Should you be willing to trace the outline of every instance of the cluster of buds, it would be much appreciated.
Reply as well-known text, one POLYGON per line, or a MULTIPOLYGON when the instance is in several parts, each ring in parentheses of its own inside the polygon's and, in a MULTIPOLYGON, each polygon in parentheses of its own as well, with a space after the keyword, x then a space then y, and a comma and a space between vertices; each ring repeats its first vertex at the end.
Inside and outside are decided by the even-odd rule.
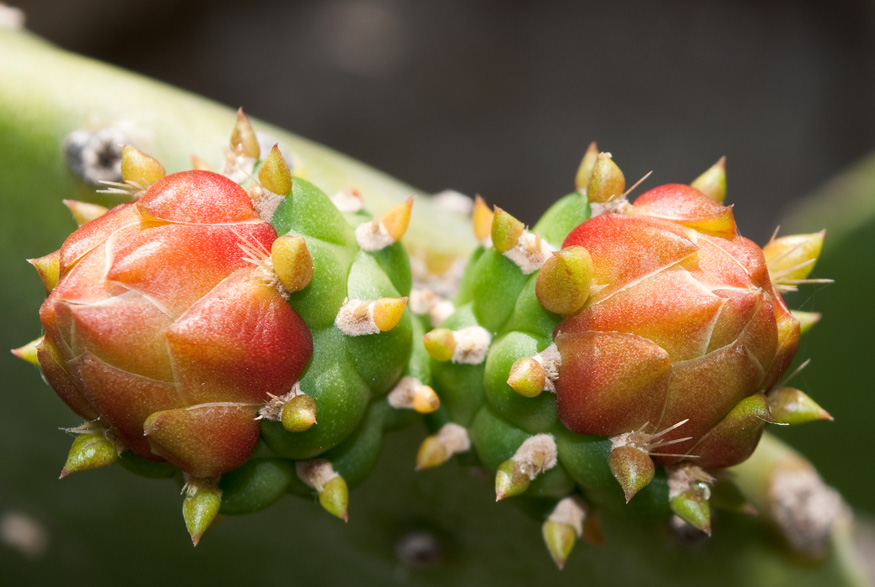
MULTIPOLYGON (((668 505, 678 518, 710 534, 710 492, 721 470, 746 460, 755 449, 766 423, 795 424, 831 417, 802 391, 780 382, 792 360, 801 334, 820 316, 788 310, 780 294, 806 282, 821 249, 824 233, 774 238, 763 249, 738 234, 731 207, 723 204, 726 190, 725 163, 722 159, 689 185, 671 184, 651 189, 630 203, 624 175, 610 153, 600 153, 594 143, 584 156, 576 180, 577 192, 559 201, 532 230, 499 207, 492 212, 478 198, 471 219, 483 249, 456 306, 458 310, 443 325, 425 335, 425 346, 437 365, 459 365, 444 371, 447 381, 469 386, 474 377, 483 377, 485 408, 473 413, 457 390, 439 389, 448 408, 466 427, 449 422, 422 445, 419 467, 435 465, 472 445, 486 462, 494 458, 496 432, 476 432, 483 422, 507 418, 507 433, 524 439, 511 459, 494 464, 498 499, 526 492, 538 477, 561 470, 556 461, 574 469, 574 460, 546 428, 556 416, 564 429, 580 438, 602 437, 610 442, 606 466, 619 483, 627 502, 650 485, 661 466, 668 476, 668 505), (583 206, 592 213, 573 226, 562 216, 574 217, 583 206), (509 397, 498 379, 503 365, 507 386, 519 399, 509 397), (526 354, 521 350, 535 344, 540 352, 526 354), (529 414, 519 401, 533 402, 529 414), (553 447, 533 452, 532 445, 553 447), (512 270, 497 255, 514 263, 512 270)), ((552 519, 544 537, 557 564, 562 564, 580 524, 565 524, 560 542, 552 519)))

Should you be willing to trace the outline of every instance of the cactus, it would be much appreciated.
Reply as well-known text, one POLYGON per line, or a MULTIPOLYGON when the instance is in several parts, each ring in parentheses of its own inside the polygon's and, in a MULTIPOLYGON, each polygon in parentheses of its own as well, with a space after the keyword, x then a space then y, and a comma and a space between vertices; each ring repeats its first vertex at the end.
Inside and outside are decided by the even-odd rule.
MULTIPOLYGON (((562 576, 548 568, 549 558, 537 552, 528 537, 546 536, 554 557, 561 560, 567 551, 569 537, 576 539, 578 527, 585 538, 598 540, 598 532, 591 519, 581 521, 572 499, 564 508, 552 508, 542 500, 518 501, 539 522, 533 522, 512 510, 485 507, 485 488, 453 467, 421 472, 417 477, 410 470, 419 433, 415 429, 389 441, 389 449, 369 481, 355 492, 357 508, 349 527, 334 526, 308 513, 317 509, 290 500, 271 509, 271 517, 257 516, 227 524, 199 548, 233 555, 233 559, 267 562, 248 567, 244 574, 223 563, 229 556, 185 564, 180 576, 202 580, 246 580, 293 575, 297 580, 324 579, 327 571, 337 580, 360 580, 365 572, 377 582, 388 583, 400 572, 416 585, 451 579, 463 584, 476 581, 483 560, 508 561, 491 567, 489 576, 515 580, 547 580, 558 585, 588 577, 595 584, 620 580, 667 584, 695 583, 697 578, 721 568, 714 582, 764 584, 768 577, 780 576, 799 584, 825 582, 851 584, 859 581, 853 562, 847 556, 848 540, 845 520, 841 515, 827 524, 820 546, 827 545, 827 552, 812 552, 812 556, 826 557, 818 564, 800 566, 770 545, 775 535, 768 525, 774 523, 780 535, 792 530, 793 515, 752 518, 733 513, 722 514, 714 537, 706 544, 675 538, 648 517, 626 515, 653 486, 646 488, 625 507, 619 485, 611 485, 609 491, 621 494, 612 507, 603 507, 599 514, 607 540, 602 548, 576 549, 562 576), (281 523, 290 507, 295 512, 293 523, 281 525, 296 538, 294 546, 264 528, 281 523), (289 571, 270 564, 291 551, 300 552, 289 571), (344 549, 344 566, 334 565, 339 549, 344 549), (625 559, 635 564, 618 565, 613 562, 625 559), (542 532, 532 531, 545 520, 542 532)), ((4 111, 1 118, 6 128, 0 136, 17 144, 13 150, 8 143, 0 145, 5 168, 15 170, 1 181, 4 194, 43 192, 51 200, 61 193, 95 201, 92 191, 71 177, 57 151, 61 142, 84 120, 84 115, 46 105, 30 109, 8 96, 13 87, 5 85, 1 103, 13 111, 31 114, 17 120, 4 111), (36 127, 50 139, 32 139, 36 127)), ((15 90, 35 82, 18 66, 31 58, 43 65, 56 59, 80 78, 104 82, 109 78, 121 87, 129 83, 146 103, 135 115, 160 120, 170 109, 184 109, 189 99, 152 86, 146 82, 66 56, 20 33, 3 31, 0 41, 24 57, 0 62, 6 79, 21 79, 15 90)), ((78 571, 92 572, 92 576, 121 577, 138 584, 137 562, 118 565, 111 553, 130 551, 145 544, 151 554, 169 562, 189 555, 178 553, 161 529, 150 528, 146 517, 135 512, 129 525, 138 527, 136 532, 107 539, 105 529, 119 524, 106 518, 99 533, 80 526, 75 531, 80 543, 103 550, 103 556, 79 558, 78 571)), ((85 506, 92 521, 104 511, 109 518, 129 508, 132 503, 147 504, 164 499, 151 488, 115 472, 115 468, 90 475, 72 476, 68 483, 78 483, 92 495, 71 505, 59 490, 53 500, 41 501, 58 519, 49 526, 60 529, 59 524, 72 524, 83 515, 77 511, 85 506), (124 507, 117 500, 97 498, 112 495, 116 490, 125 493, 124 507)), ((278 455, 266 438, 256 446, 249 465, 223 476, 222 506, 231 514, 255 509, 265 502, 263 496, 255 493, 272 479, 280 479, 278 486, 312 496, 314 492, 276 461, 298 458, 297 454, 278 455), (237 511, 232 496, 238 496, 243 505, 237 511)), ((369 206, 380 199, 373 187, 375 183, 400 196, 391 204, 400 205, 413 192, 335 155, 302 143, 291 150, 299 156, 309 178, 332 194, 350 185, 371 184, 371 189, 362 190, 369 206)), ((778 464, 790 460, 805 470, 809 483, 824 488, 801 458, 773 440, 766 440, 748 461, 734 469, 744 498, 763 512, 773 506, 770 497, 778 464)), ((409 246, 413 254, 434 265, 465 254, 470 240, 463 231, 463 222, 452 214, 441 212, 428 201, 418 197, 414 210, 427 209, 418 224, 432 225, 416 235, 409 246), (441 226, 460 236, 460 240, 445 239, 435 248, 427 236, 442 231, 441 226), (455 242, 447 250, 446 241, 455 242)), ((31 428, 56 426, 62 413, 41 394, 34 393, 15 400, 15 414, 33 413, 25 429, 10 420, 5 431, 17 438, 37 439, 19 445, 16 459, 9 461, 12 475, 24 472, 23 463, 46 463, 46 444, 58 444, 41 433, 33 434, 31 428)), ((153 136, 161 136, 161 149, 146 149, 170 168, 181 169, 188 152, 209 153, 205 146, 185 146, 185 133, 156 121, 153 136)), ((395 413, 386 401, 376 400, 362 422, 370 425, 345 436, 353 446, 378 444, 387 414, 395 413)), ((206 104, 185 123, 211 129, 196 135, 207 143, 218 144, 233 114, 206 104)), ((202 512, 215 510, 215 492, 188 492, 184 508, 196 525, 202 512)), ((84 110, 103 114, 108 121, 119 114, 113 106, 95 105, 90 97, 74 96, 70 99, 84 110)), ((58 220, 50 215, 42 223, 34 241, 45 243, 60 235, 58 220)), ((19 482, 44 494, 46 466, 39 465, 39 474, 18 474, 19 482)), ((44 565, 28 571, 29 579, 55 577, 66 565, 44 565)), ((56 533, 61 560, 71 555, 71 542, 63 538, 72 531, 65 527, 56 533)), ((284 437, 315 431, 323 422, 317 411, 317 425, 304 432, 286 432, 283 421, 270 423, 284 437)), ((513 491, 523 485, 513 466, 506 468, 508 487, 513 491)), ((17 229, 7 233, 19 250, 23 241, 32 237, 17 229)), ((34 217, 34 209, 22 202, 16 213, 19 220, 34 217)), ((92 444, 97 460, 113 458, 111 450, 92 444)), ((564 220, 563 229, 569 230, 584 219, 574 215, 564 220)), ((17 331, 33 327, 33 321, 16 318, 17 331)), ((84 219, 102 211, 75 206, 84 219)), ((25 307, 35 291, 10 301, 25 307)), ((288 218, 289 225, 274 221, 281 234, 295 227, 288 218)), ((543 477, 534 481, 525 493, 533 494, 543 482, 543 477)), ((22 567, 14 565, 10 575, 13 579, 23 575, 22 567)), ((308 187, 306 180, 293 181, 292 189, 308 187)), ((87 444, 97 437, 84 434, 79 444, 87 444)), ((318 336, 314 336, 314 355, 320 353, 318 336)), ((417 330, 419 320, 410 320, 411 333, 417 330)), ((380 218, 392 205, 385 205, 376 215, 380 218)), ((288 418, 292 429, 302 418, 288 418)), ((144 510, 160 517, 158 507, 144 510)), ((58 95, 42 87, 40 95, 58 95)), ((579 259, 565 259, 566 265, 574 265, 579 259)), ((307 311, 299 309, 300 316, 307 322, 307 311)), ((610 473, 603 481, 616 484, 610 473)), ((560 493, 562 483, 556 484, 554 496, 560 493)), ((655 504, 654 509, 664 512, 666 506, 655 504)), ((799 513, 799 508, 783 508, 791 513, 799 513)), ((557 225, 563 215, 553 212, 557 225)), ((324 499, 330 509, 337 501, 324 499)), ((418 222, 414 213, 410 233, 418 222)), ((513 222, 508 222, 509 233, 516 229, 513 222)), ((445 408, 437 412, 439 420, 445 415, 445 408)), ((20 276, 16 267, 9 274, 20 276)), ((544 393, 533 401, 544 401, 544 393)), ((823 489, 822 495, 834 495, 823 489)), ((262 184, 271 182, 259 177, 262 184)))
MULTIPOLYGON (((61 475, 106 466, 120 456, 126 468, 149 475, 177 475, 184 484, 183 515, 195 545, 219 511, 240 513, 262 509, 288 491, 308 494, 313 490, 326 511, 346 521, 349 485, 364 479, 377 456, 381 428, 405 422, 399 410, 430 412, 440 405, 432 389, 417 378, 423 374, 421 353, 412 353, 413 326, 405 309, 411 282, 409 263, 400 241, 408 226, 413 197, 375 220, 362 211, 362 197, 339 193, 333 201, 305 180, 295 177, 277 145, 261 160, 257 136, 246 116, 238 112, 222 174, 201 169, 167 175, 159 162, 131 146, 124 147, 120 161, 122 180, 109 189, 134 198, 103 213, 87 208, 89 219, 54 253, 33 261, 49 295, 39 312, 46 335, 14 353, 36 359, 46 379, 68 406, 87 421, 71 430, 76 436, 61 475), (246 190, 228 177, 242 177, 246 190)), ((86 204, 67 202, 76 215, 86 204)))
POLYGON ((692 183, 703 189, 677 184, 654 187, 629 204, 623 173, 609 154, 599 153, 592 144, 577 174, 577 191, 559 200, 531 230, 499 207, 490 218, 481 199, 474 215, 475 231, 484 245, 473 255, 450 316, 423 337, 444 407, 431 419, 437 432, 424 442, 417 458, 420 469, 435 466, 470 448, 495 476, 496 500, 523 494, 555 503, 542 529, 546 545, 557 564, 563 566, 577 537, 585 537, 584 522, 597 507, 633 515, 675 519, 711 535, 711 493, 734 491, 724 469, 745 461, 753 453, 766 423, 797 424, 832 417, 803 392, 779 383, 795 355, 801 323, 786 307, 780 293, 807 281, 822 246, 823 233, 774 238, 762 249, 739 235, 730 208, 721 204, 725 194, 725 164, 723 159, 692 183))

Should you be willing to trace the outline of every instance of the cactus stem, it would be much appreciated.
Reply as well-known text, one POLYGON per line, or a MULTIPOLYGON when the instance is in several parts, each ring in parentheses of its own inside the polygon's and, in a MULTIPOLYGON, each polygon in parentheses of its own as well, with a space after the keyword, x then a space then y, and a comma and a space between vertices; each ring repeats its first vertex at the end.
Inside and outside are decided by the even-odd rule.
POLYGON ((492 245, 492 228, 494 215, 485 202, 478 194, 475 198, 472 214, 472 221, 475 237, 482 247, 488 247, 492 245))
POLYGON ((197 478, 186 475, 186 482, 183 488, 184 497, 182 509, 186 527, 191 537, 194 546, 197 546, 203 534, 211 525, 218 515, 221 505, 222 492, 218 487, 218 477, 210 478, 197 478))
POLYGON ((590 178, 597 158, 599 153, 596 142, 594 140, 589 146, 582 159, 576 174, 575 183, 576 189, 581 192, 585 192, 587 186, 590 178))
POLYGON ((849 515, 837 492, 824 484, 817 472, 806 463, 790 460, 780 464, 770 475, 767 482, 767 507, 769 516, 794 551, 804 556, 814 559, 822 558, 828 550, 837 521, 849 515))
POLYGON ((27 259, 27 262, 31 264, 36 270, 44 286, 47 296, 57 285, 60 278, 60 249, 49 254, 39 258, 31 259, 27 259))
POLYGON ((527 490, 531 482, 540 474, 556 466, 558 453, 555 441, 550 434, 537 434, 526 439, 511 458, 500 465, 495 478, 496 501, 521 494, 527 490))
POLYGON ((797 389, 788 387, 781 387, 771 392, 766 396, 770 412, 777 423, 795 425, 817 420, 833 420, 832 416, 805 393, 797 389))
POLYGON ((44 337, 42 336, 26 344, 11 351, 15 356, 36 366, 39 366, 37 346, 42 342, 44 337))
POLYGON ((398 409, 412 409, 419 413, 425 414, 435 412, 440 406, 440 400, 433 388, 427 385, 422 384, 420 380, 414 377, 408 376, 401 379, 387 396, 387 400, 392 407, 398 409))
POLYGON ((690 186, 698 190, 719 203, 723 203, 726 195, 726 168, 725 166, 726 158, 724 155, 712 166, 691 182, 690 186))
POLYGON ((382 298, 375 301, 347 300, 338 312, 335 321, 335 326, 348 336, 358 336, 372 334, 376 334, 390 330, 396 326, 400 320, 407 302, 407 297, 401 298, 382 298))
POLYGON ((77 225, 81 226, 101 216, 107 212, 109 208, 95 204, 73 200, 65 200, 63 202, 70 211, 77 225))
POLYGON ((672 511, 686 522, 710 536, 711 532, 710 507, 708 503, 711 485, 714 481, 712 477, 699 467, 688 463, 683 463, 669 469, 669 501, 672 511))
POLYGON ((455 423, 447 423, 439 429, 437 433, 426 438, 419 447, 416 458, 416 470, 431 468, 441 465, 450 459, 453 455, 465 452, 471 449, 471 441, 465 428, 455 423))
POLYGON ((562 570, 567 559, 576 541, 583 533, 583 526, 587 510, 586 505, 579 496, 569 496, 560 501, 548 517, 542 527, 542 534, 548 550, 557 567, 562 570))
POLYGON ((348 521, 348 487, 345 481, 334 469, 331 463, 324 459, 314 459, 296 462, 296 475, 309 487, 317 492, 320 505, 328 512, 344 521, 348 521))

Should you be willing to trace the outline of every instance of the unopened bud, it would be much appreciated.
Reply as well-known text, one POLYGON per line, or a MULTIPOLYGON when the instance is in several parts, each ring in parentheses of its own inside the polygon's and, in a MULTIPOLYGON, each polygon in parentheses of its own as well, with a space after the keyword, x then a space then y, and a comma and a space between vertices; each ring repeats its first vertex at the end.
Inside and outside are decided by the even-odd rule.
POLYGON ((403 203, 391 209, 382 216, 381 222, 392 239, 397 242, 403 237, 409 225, 414 198, 410 197, 403 203))
POLYGON ((260 149, 255 131, 241 107, 237 112, 237 116, 230 140, 230 145, 235 156, 240 156, 258 160, 260 153, 260 149))
POLYGON ((580 163, 575 180, 575 186, 578 191, 581 191, 587 188, 595 163, 599 153, 596 143, 592 142, 588 148, 580 163))
POLYGON ((796 425, 818 420, 833 420, 832 416, 805 393, 797 389, 784 387, 769 393, 767 398, 771 414, 777 423, 792 425, 796 425))
POLYGON ((647 452, 631 445, 613 447, 609 456, 609 466, 613 475, 621 485, 627 503, 640 491, 650 484, 655 474, 655 464, 647 452))
POLYGON ((78 226, 81 226, 101 216, 107 212, 109 208, 95 204, 73 200, 63 200, 63 202, 68 208, 78 226))
POLYGON ((507 382, 509 386, 521 396, 530 398, 537 397, 545 389, 546 383, 546 377, 543 369, 540 363, 531 357, 521 357, 515 361, 510 370, 507 382))
POLYGON ((217 487, 215 480, 208 480, 189 478, 185 490, 185 497, 183 503, 183 515, 187 529, 195 546, 197 546, 203 534, 214 521, 220 511, 222 491, 217 487))
POLYGON ((822 314, 815 312, 808 312, 792 310, 791 313, 792 317, 798 321, 800 328, 800 335, 804 335, 816 324, 821 320, 822 314))
POLYGON ((444 463, 456 454, 470 451, 471 444, 470 439, 464 427, 454 423, 447 423, 437 433, 426 438, 419 447, 416 458, 416 469, 418 470, 436 467, 444 463))
POLYGON ((488 246, 491 241, 491 234, 493 222, 493 213, 486 204, 480 195, 476 196, 472 214, 472 222, 476 240, 484 246, 488 246))
POLYGON ((714 200, 721 203, 724 201, 726 193, 726 178, 725 157, 721 157, 717 162, 693 181, 690 186, 705 194, 714 200))
POLYGON ((453 357, 456 346, 455 336, 452 330, 445 328, 438 328, 424 335, 423 339, 425 347, 430 356, 436 360, 443 362, 450 361, 453 357))
POLYGON ((130 145, 125 145, 122 152, 121 167, 122 178, 124 182, 135 186, 141 189, 145 189, 155 183, 164 178, 166 174, 164 167, 155 159, 130 145))
POLYGON ((494 248, 500 253, 504 253, 515 247, 525 232, 525 225, 514 217, 499 207, 495 207, 491 229, 491 236, 494 248))
POLYGON ((821 231, 817 233, 794 235, 773 239, 762 248, 771 278, 776 285, 785 284, 792 285, 806 279, 811 272, 822 249, 825 231, 821 231))
POLYGON ((99 468, 109 465, 116 461, 118 457, 118 447, 106 437, 102 430, 91 433, 84 433, 77 435, 73 442, 66 461, 59 478, 63 478, 72 473, 99 468))
POLYGON ((600 153, 597 157, 587 185, 586 194, 590 202, 597 203, 605 203, 619 197, 624 193, 626 184, 624 175, 609 153, 600 153))
POLYGON ((44 337, 39 337, 29 343, 11 351, 15 356, 36 366, 39 366, 38 353, 38 345, 42 342, 44 337))
POLYGON ((593 271, 592 260, 587 250, 580 246, 569 246, 551 255, 542 266, 538 275, 536 283, 536 296, 543 307, 549 311, 562 315, 572 315, 576 313, 584 306, 590 295, 593 271))
POLYGON ((295 292, 304 289, 311 281, 313 274, 313 261, 304 238, 300 236, 283 235, 277 238, 271 246, 271 261, 274 271, 284 288, 289 292, 295 292))
POLYGON ((299 393, 288 400, 283 407, 281 412, 280 419, 282 426, 288 431, 293 433, 306 431, 316 424, 317 408, 315 400, 309 395, 303 393, 299 393))
POLYGON ((554 438, 548 434, 540 434, 530 437, 523 442, 512 458, 502 463, 499 467, 495 479, 496 501, 520 494, 526 491, 533 480, 542 473, 553 468, 556 464, 558 452, 554 438))
POLYGON ((399 298, 382 298, 374 302, 372 313, 373 319, 378 329, 382 332, 386 332, 393 329, 400 322, 409 297, 405 297, 399 298))
POLYGON ((273 193, 285 196, 291 192, 292 186, 292 181, 291 172, 277 144, 275 144, 268 155, 264 160, 261 165, 258 172, 258 179, 262 186, 273 193))
POLYGON ((47 294, 51 292, 57 285, 60 277, 60 249, 43 257, 32 259, 27 259, 27 262, 31 264, 36 270, 43 284, 47 294))

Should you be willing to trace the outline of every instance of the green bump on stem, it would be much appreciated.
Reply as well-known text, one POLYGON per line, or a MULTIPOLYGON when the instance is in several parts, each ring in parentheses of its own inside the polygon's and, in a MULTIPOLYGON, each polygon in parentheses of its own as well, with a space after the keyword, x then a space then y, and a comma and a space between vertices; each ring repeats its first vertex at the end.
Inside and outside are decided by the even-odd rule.
POLYGON ((621 196, 624 192, 626 184, 624 174, 613 160, 609 153, 599 153, 593 168, 587 187, 586 193, 590 202, 599 203, 606 203, 621 196))
POLYGON ((283 407, 280 418, 283 427, 288 431, 293 433, 306 431, 316 423, 317 409, 315 400, 309 395, 302 393, 291 398, 283 407))
POLYGON ((772 416, 776 422, 781 424, 796 425, 818 420, 833 420, 832 416, 805 393, 795 388, 785 387, 770 393, 767 397, 769 408, 772 416))
POLYGON ((511 459, 503 462, 498 468, 495 479, 495 483, 496 501, 500 501, 508 497, 512 497, 524 493, 529 487, 531 483, 529 476, 521 472, 515 462, 511 459))
POLYGON ((546 381, 546 377, 543 369, 540 363, 532 357, 521 357, 514 362, 510 370, 507 382, 510 387, 520 395, 524 397, 531 398, 537 397, 545 389, 546 381))
POLYGON ((554 562, 561 571, 564 567, 565 563, 573 548, 577 540, 577 534, 574 528, 568 524, 548 519, 542 526, 542 535, 547 548, 554 562))
POLYGON ((589 146, 585 154, 582 159, 575 178, 575 186, 577 190, 582 190, 586 188, 589 182, 599 152, 597 147, 596 142, 592 142, 589 146))
POLYGON ((520 221, 499 207, 495 207, 492 225, 491 233, 494 249, 500 253, 504 253, 514 248, 522 237, 525 231, 525 225, 520 221))
POLYGON ((555 253, 544 263, 539 272, 536 283, 536 296, 543 307, 549 311, 562 315, 573 315, 581 309, 589 298, 590 294, 593 271, 593 264, 588 251, 583 247, 574 245, 567 247, 555 253))
POLYGON ((348 521, 348 504, 349 492, 347 484, 343 477, 337 476, 327 482, 319 493, 318 497, 320 505, 328 512, 346 522, 348 521))
POLYGON ((212 524, 220 510, 222 491, 211 481, 191 478, 188 483, 185 490, 185 496, 182 510, 186 526, 195 547, 198 544, 203 534, 212 524))
POLYGON ((71 473, 103 467, 111 464, 118 459, 118 450, 115 444, 105 437, 104 433, 81 433, 74 439, 66 461, 59 478, 64 478, 71 473))
POLYGON ((682 519, 694 527, 704 532, 710 536, 711 532, 710 506, 707 499, 703 498, 700 491, 691 488, 670 499, 670 506, 673 512, 682 519))
POLYGON ((645 451, 630 445, 614 447, 609 456, 609 465, 611 472, 621 485, 627 503, 640 491, 650 484, 655 474, 655 466, 652 459, 645 451))

